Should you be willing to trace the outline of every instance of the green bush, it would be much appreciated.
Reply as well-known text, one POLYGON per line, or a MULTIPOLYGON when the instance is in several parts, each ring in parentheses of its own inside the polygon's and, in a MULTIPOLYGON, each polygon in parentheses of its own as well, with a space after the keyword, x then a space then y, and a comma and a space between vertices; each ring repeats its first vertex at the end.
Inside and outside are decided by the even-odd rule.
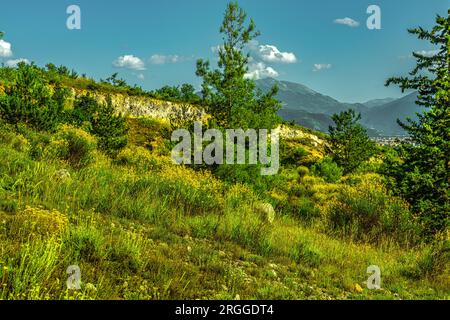
POLYGON ((389 196, 384 189, 375 183, 366 181, 355 187, 345 186, 340 190, 336 198, 329 204, 328 211, 328 230, 338 235, 350 238, 356 241, 379 242, 389 237, 401 243, 410 244, 414 244, 420 236, 420 229, 413 218, 405 202, 397 198, 389 196))
POLYGON ((40 69, 33 64, 29 65, 24 63, 20 63, 11 86, 5 87, 5 95, 0 95, 0 116, 7 122, 13 124, 23 123, 32 127, 38 130, 53 130, 61 123, 64 112, 64 102, 68 91, 57 84, 52 89, 48 84, 40 69))
POLYGON ((426 248, 424 255, 420 257, 419 261, 415 261, 413 265, 409 265, 406 263, 407 267, 401 270, 402 275, 415 280, 419 280, 428 277, 432 277, 445 275, 448 271, 450 258, 450 240, 436 240, 432 246, 426 248))
POLYGON ((293 146, 287 143, 282 140, 280 144, 280 162, 284 164, 285 165, 298 165, 302 164, 302 159, 306 158, 309 154, 303 147, 291 147, 293 146))
POLYGON ((279 184, 281 180, 285 180, 279 175, 265 176, 261 175, 261 170, 262 166, 260 164, 256 165, 226 164, 218 166, 214 173, 218 177, 222 180, 231 184, 239 183, 244 184, 250 186, 254 190, 258 192, 264 192, 270 190, 274 186, 279 184))
POLYGON ((110 98, 105 104, 100 103, 93 97, 87 95, 79 97, 75 100, 74 107, 71 118, 72 123, 77 126, 86 126, 86 122, 88 125, 88 130, 97 137, 99 149, 111 156, 116 156, 118 152, 126 146, 128 142, 126 124, 125 118, 121 115, 116 113, 116 111, 110 98))
POLYGON ((68 161, 73 167, 82 167, 90 163, 92 159, 92 152, 96 146, 96 139, 81 129, 66 125, 64 125, 53 138, 46 151, 49 156, 52 157, 68 161))
POLYGON ((297 166, 297 171, 299 175, 300 178, 302 178, 308 175, 309 173, 309 169, 307 167, 303 166, 299 166, 298 168, 297 166))
POLYGON ((325 158, 313 165, 312 170, 313 173, 318 176, 322 177, 327 182, 332 183, 336 183, 341 178, 343 173, 343 169, 336 164, 330 157, 325 157, 325 158))
POLYGON ((158 166, 158 162, 146 148, 142 147, 136 147, 127 147, 120 151, 115 159, 115 163, 122 165, 127 165, 134 166, 138 170, 146 171, 154 169, 158 166))

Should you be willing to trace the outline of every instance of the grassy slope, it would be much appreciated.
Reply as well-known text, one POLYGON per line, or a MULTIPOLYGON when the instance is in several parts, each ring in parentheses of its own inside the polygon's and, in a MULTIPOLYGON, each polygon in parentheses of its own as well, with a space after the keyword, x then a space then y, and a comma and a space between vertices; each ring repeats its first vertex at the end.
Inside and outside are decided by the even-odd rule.
MULTIPOLYGON (((172 165, 164 153, 163 138, 157 131, 141 128, 135 121, 132 125, 132 142, 138 145, 150 142, 152 153, 138 147, 125 151, 119 158, 120 163, 116 163, 95 152, 93 162, 85 168, 75 169, 62 161, 43 155, 34 160, 30 156, 30 145, 35 141, 45 141, 45 137, 27 131, 20 135, 4 130, 0 137, 0 299, 239 299, 297 299, 448 298, 448 268, 443 272, 434 270, 432 246, 421 246, 410 249, 386 242, 376 245, 356 243, 326 235, 320 227, 303 223, 298 218, 278 214, 272 225, 252 209, 259 196, 243 185, 230 186, 214 178, 208 173, 172 165), (382 291, 365 289, 366 268, 373 264, 380 266, 382 273, 382 291), (66 270, 69 265, 79 265, 81 269, 82 291, 66 290, 66 270), (72 177, 57 180, 55 173, 65 168, 72 177)), ((311 197, 316 202, 340 186, 307 176, 302 181, 313 190, 311 197)))

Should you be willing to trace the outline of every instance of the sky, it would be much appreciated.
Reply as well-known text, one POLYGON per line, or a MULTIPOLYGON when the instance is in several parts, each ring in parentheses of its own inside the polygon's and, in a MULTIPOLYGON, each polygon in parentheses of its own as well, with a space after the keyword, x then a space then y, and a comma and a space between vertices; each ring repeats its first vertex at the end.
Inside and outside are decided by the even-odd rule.
MULTIPOLYGON (((105 78, 116 72, 130 84, 136 84, 147 90, 190 82, 199 88, 202 81, 195 74, 196 59, 209 59, 214 66, 217 59, 215 49, 223 42, 219 31, 224 11, 228 2, 224 0, 70 0, 44 0, 40 1, 16 0, 3 2, 0 6, 0 31, 5 32, 5 37, 0 42, 0 62, 10 66, 22 59, 32 61, 41 66, 51 62, 57 65, 65 65, 96 79, 105 78), (71 4, 80 7, 80 29, 68 29, 67 20, 74 21, 66 11, 71 4)), ((343 102, 363 102, 371 99, 402 96, 400 90, 395 87, 385 88, 384 83, 389 76, 406 75, 414 66, 411 52, 432 53, 435 48, 427 42, 419 40, 406 32, 408 28, 420 26, 430 29, 434 24, 436 14, 446 15, 450 4, 450 0, 307 0, 240 0, 239 4, 255 22, 262 35, 247 47, 252 57, 248 75, 254 79, 268 77, 304 84, 314 90, 343 102), (366 21, 371 15, 366 12, 370 5, 378 5, 381 13, 381 29, 368 29, 366 21)))

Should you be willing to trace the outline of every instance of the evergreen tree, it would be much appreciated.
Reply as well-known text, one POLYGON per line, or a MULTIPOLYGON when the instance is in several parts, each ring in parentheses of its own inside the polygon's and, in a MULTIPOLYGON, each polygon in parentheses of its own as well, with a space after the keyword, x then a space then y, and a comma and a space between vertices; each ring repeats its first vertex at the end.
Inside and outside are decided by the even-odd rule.
POLYGON ((250 20, 247 25, 247 16, 243 9, 239 7, 236 1, 228 4, 220 31, 223 36, 223 42, 218 51, 219 56, 218 69, 211 71, 209 61, 197 60, 197 76, 203 78, 202 93, 204 102, 208 107, 217 124, 222 127, 243 128, 243 129, 252 128, 256 129, 263 128, 270 129, 274 127, 279 120, 276 114, 280 107, 279 102, 273 98, 278 91, 274 87, 268 94, 256 93, 254 81, 246 76, 250 55, 244 52, 249 43, 260 35, 256 29, 254 21, 250 20))
POLYGON ((24 123, 39 130, 53 130, 64 118, 64 105, 67 95, 67 90, 57 83, 51 88, 45 80, 40 71, 34 64, 29 65, 24 63, 19 63, 12 85, 5 88, 5 95, 0 96, 0 114, 3 119, 12 124, 24 123))
POLYGON ((332 120, 335 122, 335 126, 329 126, 331 153, 336 163, 344 169, 344 173, 350 173, 359 167, 363 162, 368 160, 373 155, 375 150, 375 146, 374 142, 370 140, 365 129, 358 123, 361 118, 361 114, 357 114, 354 110, 351 109, 332 116, 332 120))
POLYGON ((95 135, 98 139, 98 147, 107 154, 113 156, 120 150, 127 145, 127 136, 126 119, 121 115, 117 114, 110 98, 103 104, 99 103, 96 99, 88 95, 86 96, 82 96, 76 99, 74 106, 72 121, 73 121, 75 125, 82 126, 95 135))
POLYGON ((402 90, 413 89, 418 91, 418 99, 416 103, 428 109, 422 114, 418 114, 418 121, 412 121, 408 119, 406 123, 397 122, 409 133, 415 144, 402 144, 398 149, 399 161, 389 161, 386 173, 393 178, 394 189, 408 200, 427 226, 430 233, 443 229, 448 226, 450 209, 450 87, 450 11, 447 17, 437 16, 436 25, 430 32, 421 28, 409 29, 408 32, 415 35, 420 39, 426 40, 437 47, 436 54, 430 56, 414 52, 413 56, 417 61, 417 65, 410 73, 409 77, 395 77, 388 80, 386 85, 394 84, 399 85, 402 90))
POLYGON ((199 102, 199 97, 195 92, 195 87, 190 84, 189 84, 186 83, 181 86, 180 91, 181 95, 181 99, 185 102, 190 103, 195 103, 199 102))

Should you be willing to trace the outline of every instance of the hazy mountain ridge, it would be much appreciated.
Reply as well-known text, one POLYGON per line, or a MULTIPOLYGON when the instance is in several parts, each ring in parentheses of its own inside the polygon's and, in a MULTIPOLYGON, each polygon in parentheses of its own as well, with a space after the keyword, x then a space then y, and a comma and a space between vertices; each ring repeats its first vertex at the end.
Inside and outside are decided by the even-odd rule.
POLYGON ((363 105, 369 108, 372 108, 380 106, 391 102, 396 100, 398 99, 392 98, 385 98, 383 99, 374 99, 364 102, 363 105))
POLYGON ((279 91, 277 97, 284 105, 278 114, 286 121, 291 121, 309 128, 326 132, 332 123, 331 116, 336 113, 350 109, 354 109, 362 114, 362 124, 368 129, 368 133, 372 136, 378 136, 405 135, 404 131, 397 123, 397 119, 404 120, 409 117, 413 119, 417 119, 416 112, 420 112, 424 109, 415 104, 417 93, 412 93, 404 97, 398 99, 390 98, 369 100, 363 103, 343 103, 331 97, 324 95, 313 90, 304 85, 286 81, 280 81, 270 78, 256 80, 256 87, 266 92, 274 85, 278 85, 279 91))

